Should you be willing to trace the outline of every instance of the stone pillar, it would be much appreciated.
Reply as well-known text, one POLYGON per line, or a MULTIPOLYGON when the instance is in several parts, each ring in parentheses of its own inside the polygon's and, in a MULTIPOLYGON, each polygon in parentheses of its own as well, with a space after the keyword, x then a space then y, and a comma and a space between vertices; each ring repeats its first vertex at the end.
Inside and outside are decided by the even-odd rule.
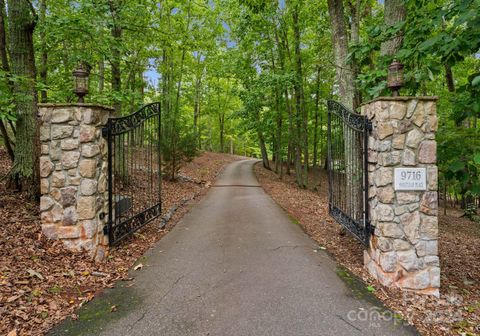
POLYGON ((100 133, 113 109, 97 105, 83 104, 39 104, 39 111, 42 122, 40 129, 41 152, 40 163, 41 190, 40 211, 43 234, 52 239, 60 239, 68 249, 75 251, 85 250, 99 261, 105 257, 108 245, 108 237, 103 234, 103 228, 106 224, 108 215, 107 164, 107 143, 100 133))
POLYGON ((386 286, 394 286, 419 293, 439 295, 440 279, 440 269, 438 253, 438 210, 436 148, 435 133, 437 129, 436 97, 382 97, 362 106, 362 114, 367 116, 372 122, 373 129, 368 142, 369 200, 370 219, 374 229, 369 248, 364 255, 365 264, 370 273, 381 283, 386 286), (404 178, 408 179, 410 175, 401 174, 401 170, 396 168, 418 168, 426 178, 426 182, 401 182, 404 178))

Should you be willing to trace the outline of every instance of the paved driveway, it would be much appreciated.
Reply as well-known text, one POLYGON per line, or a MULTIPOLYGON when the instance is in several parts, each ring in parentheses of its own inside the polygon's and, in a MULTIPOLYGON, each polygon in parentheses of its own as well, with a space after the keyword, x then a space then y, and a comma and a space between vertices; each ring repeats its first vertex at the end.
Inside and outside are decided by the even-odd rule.
POLYGON ((142 263, 146 265, 141 271, 134 271, 135 285, 129 288, 123 283, 91 302, 81 311, 79 321, 63 323, 53 331, 52 335, 222 335, 336 335, 415 335, 412 328, 396 325, 391 321, 380 321, 376 306, 381 307, 355 278, 343 270, 303 232, 271 198, 260 187, 253 173, 254 159, 232 163, 228 166, 203 200, 192 209, 147 255, 142 263), (117 312, 111 314, 109 307, 117 304, 117 312))

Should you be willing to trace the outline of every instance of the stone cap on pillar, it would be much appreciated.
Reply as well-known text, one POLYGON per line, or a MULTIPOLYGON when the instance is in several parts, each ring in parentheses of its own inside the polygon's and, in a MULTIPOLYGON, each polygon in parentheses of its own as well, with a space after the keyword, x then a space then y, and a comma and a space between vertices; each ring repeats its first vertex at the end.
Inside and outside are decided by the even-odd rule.
POLYGON ((100 104, 90 103, 40 103, 39 102, 38 107, 53 107, 53 108, 57 107, 61 108, 66 107, 92 107, 101 108, 107 110, 114 111, 114 108, 110 106, 100 104))
POLYGON ((38 115, 43 123, 56 124, 60 124, 68 122, 72 126, 77 125, 80 123, 84 124, 105 125, 108 119, 114 111, 113 107, 98 104, 84 103, 40 103, 38 106, 38 115))
POLYGON ((436 101, 440 98, 437 96, 395 96, 397 97, 389 96, 381 96, 366 102, 363 103, 359 106, 367 105, 374 102, 381 101, 402 101, 415 100, 432 101, 436 101))

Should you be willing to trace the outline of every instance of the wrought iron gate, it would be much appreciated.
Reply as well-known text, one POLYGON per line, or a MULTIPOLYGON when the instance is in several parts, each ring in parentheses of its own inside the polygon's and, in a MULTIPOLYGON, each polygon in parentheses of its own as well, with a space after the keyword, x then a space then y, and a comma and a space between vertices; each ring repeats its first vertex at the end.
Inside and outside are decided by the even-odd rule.
POLYGON ((114 245, 152 220, 160 215, 161 211, 161 127, 161 112, 160 103, 153 103, 143 107, 138 111, 126 117, 110 118, 103 130, 103 136, 107 139, 108 147, 108 224, 105 228, 105 234, 109 235, 110 245, 114 245))
POLYGON ((352 112, 340 103, 333 101, 328 101, 328 169, 329 191, 329 211, 331 216, 364 244, 368 245, 371 229, 368 214, 368 176, 367 157, 368 135, 371 128, 371 123, 366 117, 352 112))

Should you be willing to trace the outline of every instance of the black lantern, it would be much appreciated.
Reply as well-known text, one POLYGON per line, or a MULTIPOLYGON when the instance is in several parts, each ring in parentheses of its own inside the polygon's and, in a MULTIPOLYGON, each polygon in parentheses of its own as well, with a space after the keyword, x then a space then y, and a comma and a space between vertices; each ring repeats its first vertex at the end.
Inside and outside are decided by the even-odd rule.
POLYGON ((81 64, 73 71, 74 83, 74 92, 78 97, 78 102, 83 104, 84 100, 84 96, 87 95, 88 91, 88 82, 89 72, 86 66, 82 64, 81 64))
POLYGON ((388 74, 387 85, 392 91, 392 96, 397 97, 395 96, 399 96, 399 89, 403 87, 404 85, 404 65, 396 60, 392 60, 394 61, 388 66, 388 74))

